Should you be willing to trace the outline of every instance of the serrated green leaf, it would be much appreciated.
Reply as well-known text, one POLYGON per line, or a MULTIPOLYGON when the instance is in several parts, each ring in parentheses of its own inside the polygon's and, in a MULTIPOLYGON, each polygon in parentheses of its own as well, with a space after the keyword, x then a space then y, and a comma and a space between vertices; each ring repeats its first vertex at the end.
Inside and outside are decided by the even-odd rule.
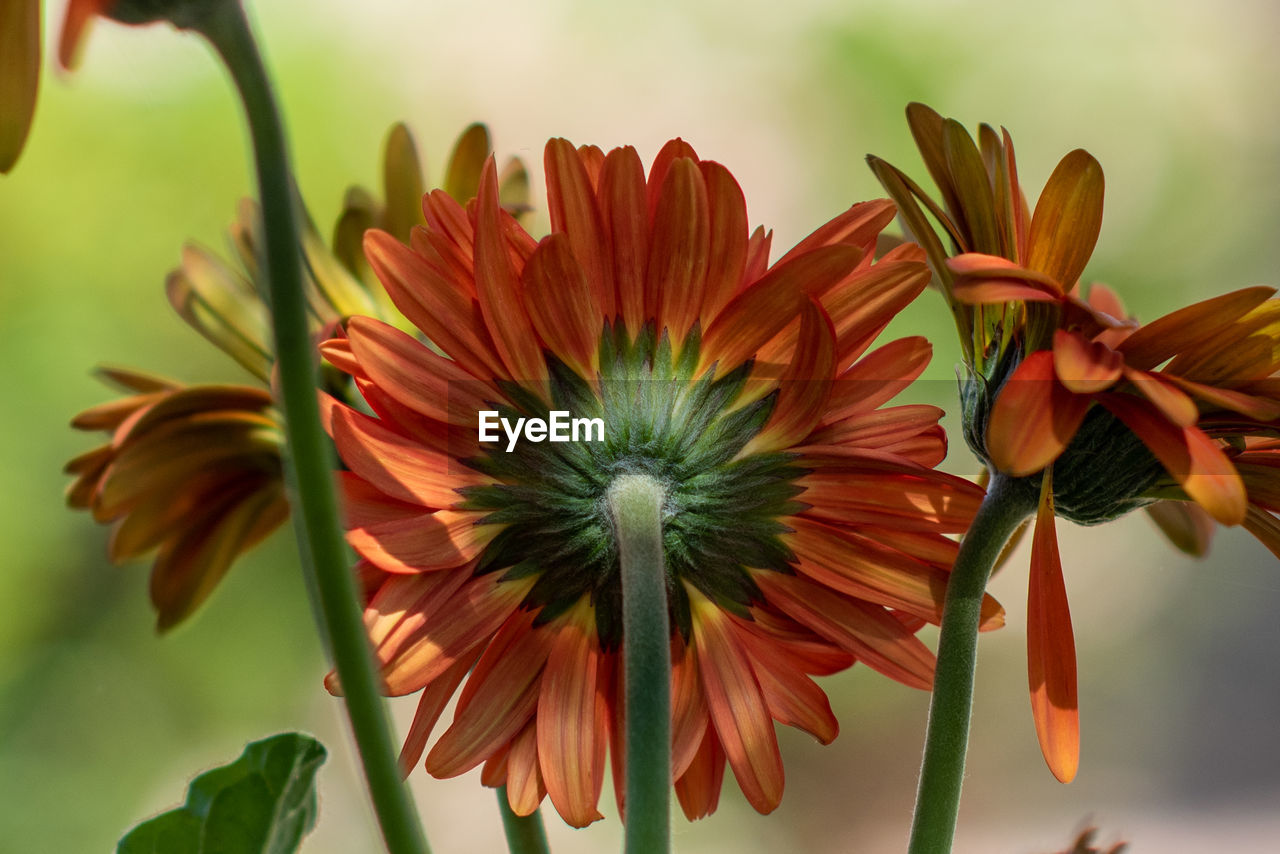
POLYGON ((190 784, 185 804, 138 825, 119 841, 116 854, 288 854, 297 850, 303 837, 315 826, 316 814, 315 774, 326 757, 325 748, 313 738, 299 733, 285 733, 249 744, 238 760, 198 776, 190 784))

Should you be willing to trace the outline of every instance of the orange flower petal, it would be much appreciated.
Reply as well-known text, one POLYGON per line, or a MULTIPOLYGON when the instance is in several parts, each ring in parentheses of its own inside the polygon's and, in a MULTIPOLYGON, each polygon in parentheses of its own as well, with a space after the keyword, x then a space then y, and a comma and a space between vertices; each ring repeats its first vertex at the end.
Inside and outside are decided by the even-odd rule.
POLYGON ((692 762, 698 749, 708 722, 708 713, 700 682, 696 656, 686 649, 677 656, 673 649, 672 686, 672 778, 679 778, 692 762))
POLYGON ((846 445, 868 448, 880 448, 900 442, 905 438, 917 435, 937 424, 944 414, 943 410, 936 406, 920 404, 897 406, 858 413, 844 419, 819 425, 805 440, 805 444, 824 445, 846 445))
POLYGON ((821 226, 801 241, 781 258, 778 263, 782 264, 824 246, 845 245, 861 249, 864 257, 869 257, 873 254, 878 236, 882 230, 892 222, 896 214, 896 206, 889 199, 878 199, 855 204, 841 214, 821 226))
POLYGON ((545 782, 542 777, 538 752, 535 721, 531 719, 513 740, 507 755, 507 774, 506 779, 508 803, 514 813, 520 816, 531 816, 537 809, 546 793, 545 782))
POLYGON ((825 411, 831 391, 836 363, 834 326, 819 302, 812 298, 802 309, 800 333, 798 345, 786 370, 778 382, 778 394, 768 422, 740 453, 744 455, 790 447, 811 432, 825 411))
POLYGON ((1182 487, 1189 497, 1211 514, 1220 524, 1237 525, 1244 521, 1247 505, 1245 488, 1239 475, 1216 441, 1194 426, 1179 426, 1150 411, 1137 399, 1129 395, 1107 394, 1098 396, 1098 401, 1114 414, 1131 429, 1182 487))
POLYGON ((747 214, 744 195, 737 182, 725 167, 715 162, 705 161, 699 164, 706 189, 710 227, 706 284, 700 311, 700 325, 705 329, 743 284, 749 243, 747 214))
POLYGON ((347 534, 348 543, 363 557, 386 572, 412 573, 452 568, 463 565, 477 556, 496 533, 499 526, 476 524, 484 517, 483 513, 440 510, 433 512, 425 512, 418 516, 351 529, 347 534))
POLYGON ((1052 463, 1071 441, 1082 422, 1091 400, 1089 396, 1073 394, 1055 379, 1053 352, 1038 351, 1029 355, 1015 370, 1000 390, 989 420, 986 439, 988 455, 998 470, 1017 476, 1031 475, 1052 463))
MULTIPOLYGON (((358 316, 350 319, 347 325, 349 347, 362 372, 379 388, 388 393, 405 406, 430 419, 474 429, 478 411, 487 408, 484 401, 497 399, 501 396, 490 383, 475 378, 456 361, 437 355, 411 336, 388 324, 372 318, 358 316)), ((322 351, 328 356, 330 341, 321 346, 322 351)))
POLYGON ((685 157, 671 163, 659 192, 653 216, 645 292, 647 306, 655 306, 658 312, 653 316, 661 319, 675 344, 681 343, 698 317, 703 302, 710 247, 710 232, 706 187, 697 164, 685 157))
POLYGON ((1280 558, 1280 519, 1268 512, 1252 506, 1248 510, 1243 524, 1245 528, 1276 556, 1280 558))
POLYGON ((1054 369, 1059 382, 1070 391, 1080 394, 1088 394, 1104 390, 1113 385, 1121 377, 1124 361, 1122 356, 1104 344, 1094 341, 1086 341, 1078 334, 1059 329, 1054 332, 1053 347, 1054 369))
POLYGON ((474 662, 469 658, 461 658, 441 676, 429 683, 420 696, 417 707, 398 760, 402 776, 406 777, 421 760, 429 737, 446 705, 474 662))
POLYGON ((476 200, 475 274, 478 302, 491 338, 511 377, 524 384, 534 387, 547 379, 547 367, 533 330, 515 272, 512 267, 501 217, 506 216, 498 197, 496 170, 493 159, 489 158, 482 173, 479 195, 476 200))
POLYGON ((522 612, 506 622, 494 637, 477 664, 459 699, 453 723, 428 753, 425 764, 428 772, 441 779, 459 775, 478 765, 503 744, 515 738, 533 717, 538 705, 540 678, 550 650, 550 633, 535 629, 533 625, 536 615, 531 612, 522 612))
POLYGON ((725 308, 706 331, 702 341, 700 372, 716 362, 722 374, 740 365, 758 351, 761 346, 799 316, 810 295, 820 296, 837 284, 853 270, 863 253, 855 248, 837 245, 818 249, 775 266, 759 280, 737 295, 725 308))
POLYGON ((675 782, 675 791, 683 812, 689 821, 693 821, 710 815, 717 807, 722 786, 726 760, 725 754, 712 724, 708 721, 696 753, 688 768, 675 782))
MULTIPOLYGON (((111 0, 69 0, 59 40, 58 61, 62 68, 70 70, 78 64, 80 49, 86 32, 93 18, 102 14, 111 0)), ((38 17, 39 11, 39 3, 28 4, 33 5, 38 17)))
POLYGON ((911 336, 891 341, 866 355, 837 377, 828 406, 827 420, 834 422, 875 410, 910 385, 926 368, 932 356, 932 344, 923 336, 911 336))
POLYGON ((770 602, 796 620, 851 653, 874 669, 908 686, 928 690, 932 684, 935 658, 925 645, 910 631, 883 608, 838 595, 821 585, 808 582, 801 578, 768 571, 760 571, 752 574, 770 602))
POLYGON ((719 608, 697 592, 691 592, 691 604, 694 610, 694 643, 711 720, 744 796, 759 813, 767 814, 777 807, 783 792, 784 772, 772 721, 759 686, 747 658, 730 633, 728 618, 719 608))
POLYGON ((945 473, 922 468, 917 475, 906 472, 886 473, 870 473, 859 471, 857 467, 824 462, 817 470, 797 481, 807 489, 798 498, 811 505, 805 515, 841 522, 845 510, 869 510, 921 519, 939 533, 961 533, 967 530, 982 500, 983 491, 971 482, 945 473))
POLYGON ((826 694, 813 680, 793 667, 786 660, 777 662, 767 649, 763 655, 753 653, 749 658, 771 716, 779 723, 803 730, 823 744, 830 744, 839 733, 839 726, 826 694))
POLYGON ((523 277, 529 311, 534 327, 548 348, 581 376, 594 378, 598 366, 599 344, 604 318, 601 307, 584 274, 571 252, 568 238, 562 234, 552 234, 542 241, 526 266, 523 277))
POLYGON ((1124 355, 1127 364, 1136 369, 1151 369, 1187 349, 1216 339, 1219 330, 1263 303, 1276 292, 1272 287, 1252 287, 1239 290, 1193 304, 1168 314, 1140 327, 1117 347, 1124 355))
POLYGON ((403 245, 388 233, 373 229, 365 233, 364 246, 367 259, 398 309, 433 342, 474 376, 507 377, 506 369, 502 366, 487 335, 482 335, 484 327, 478 303, 413 250, 403 245))
MULTIPOLYGON (((546 145, 544 154, 549 212, 553 231, 566 233, 574 257, 580 266, 590 287, 596 294, 599 305, 608 312, 613 309, 613 272, 604 251, 606 231, 590 176, 579 153, 566 139, 552 139, 546 145)), ((601 178, 602 198, 607 191, 603 175, 609 170, 602 166, 601 178)))
POLYGON ((1092 253, 1100 231, 1103 211, 1104 179, 1100 165, 1088 152, 1077 148, 1062 159, 1048 180, 1036 205, 1029 229, 1026 264, 1028 268, 1045 273, 1068 290, 1076 283, 1092 253))
POLYGON ((648 220, 644 170, 636 151, 630 147, 614 149, 605 158, 600 181, 600 198, 604 232, 609 238, 611 249, 611 270, 616 293, 607 295, 601 306, 610 322, 620 314, 628 330, 636 335, 645 319, 645 290, 646 268, 649 251, 648 220))
POLYGON ((1164 417, 1177 426, 1186 427, 1195 424, 1199 416, 1199 411, 1194 401, 1175 384, 1166 379, 1162 374, 1144 371, 1139 371, 1126 367, 1123 372, 1125 377, 1164 417))
POLYGON ((1068 604, 1058 550, 1051 487, 1051 475, 1046 472, 1038 511, 1032 549, 1027 622, 1028 667, 1032 710, 1041 750, 1051 771, 1060 782, 1067 783, 1075 777, 1079 759, 1079 727, 1075 647, 1068 604))
POLYGON ((1159 377, 1172 383, 1197 398, 1209 404, 1213 407, 1233 411, 1259 421, 1271 421, 1280 419, 1280 403, 1274 399, 1191 381, 1170 373, 1159 373, 1159 377))
POLYGON ((679 159, 686 158, 695 162, 701 161, 692 146, 681 138, 675 138, 664 144, 655 157, 651 165, 647 183, 647 203, 648 219, 652 220, 657 207, 659 197, 668 172, 674 163, 679 159))
POLYGON ((606 735, 596 730, 597 667, 600 656, 594 621, 590 607, 578 607, 555 632, 541 682, 538 700, 537 729, 538 753, 542 775, 553 804, 567 823, 574 827, 583 827, 603 817, 596 807, 602 788, 606 735))
POLYGON ((332 425, 334 441, 340 455, 350 469, 391 497, 430 508, 448 508, 461 500, 458 489, 476 481, 466 474, 451 456, 431 450, 422 444, 386 428, 377 420, 345 407, 334 409, 332 425))
POLYGON ((972 304, 995 303, 1010 301, 1056 301, 1063 296, 1062 286, 1050 276, 998 256, 969 252, 947 260, 947 265, 954 277, 952 292, 958 301, 972 304))

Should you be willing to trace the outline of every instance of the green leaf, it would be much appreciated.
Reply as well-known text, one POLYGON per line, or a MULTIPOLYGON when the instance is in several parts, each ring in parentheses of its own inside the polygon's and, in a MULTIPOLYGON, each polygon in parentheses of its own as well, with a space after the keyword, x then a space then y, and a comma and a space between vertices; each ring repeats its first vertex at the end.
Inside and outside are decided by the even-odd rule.
POLYGON ((298 850, 302 837, 314 827, 317 813, 314 775, 327 756, 325 748, 315 739, 298 733, 283 733, 248 745, 239 760, 207 772, 193 779, 184 805, 138 825, 119 841, 116 854, 286 854, 298 850))

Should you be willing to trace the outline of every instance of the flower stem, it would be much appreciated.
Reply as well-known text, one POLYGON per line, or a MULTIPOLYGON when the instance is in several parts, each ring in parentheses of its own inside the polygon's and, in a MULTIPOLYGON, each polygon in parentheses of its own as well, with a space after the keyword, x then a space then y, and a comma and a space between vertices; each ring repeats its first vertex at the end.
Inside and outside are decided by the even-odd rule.
POLYGON ((497 789, 497 797, 508 847, 510 854, 549 854, 549 848, 540 812, 536 810, 530 816, 520 816, 510 809, 506 786, 502 786, 497 789))
POLYGON ((295 527, 320 630, 344 690, 346 707, 372 799, 387 849, 394 854, 425 854, 429 852, 415 808, 400 778, 388 721, 360 611, 359 599, 339 525, 332 479, 335 466, 330 446, 319 420, 314 349, 309 334, 298 226, 284 134, 271 87, 244 11, 236 0, 217 3, 193 26, 209 40, 229 70, 245 107, 255 155, 265 237, 266 300, 271 307, 278 371, 278 393, 285 418, 288 451, 285 456, 295 527))
POLYGON ((608 491, 608 506, 618 541, 622 585, 626 771, 625 794, 626 821, 624 851, 628 854, 664 854, 670 850, 671 739, 671 670, 670 637, 662 528, 665 488, 650 476, 629 474, 618 477, 608 491))
POLYGON ((948 582, 939 638, 937 663, 909 850, 910 854, 948 854, 952 848, 962 786, 971 715, 981 604, 990 572, 1008 539, 1035 508, 1034 490, 1029 491, 1025 483, 995 473, 986 496, 962 542, 948 582))

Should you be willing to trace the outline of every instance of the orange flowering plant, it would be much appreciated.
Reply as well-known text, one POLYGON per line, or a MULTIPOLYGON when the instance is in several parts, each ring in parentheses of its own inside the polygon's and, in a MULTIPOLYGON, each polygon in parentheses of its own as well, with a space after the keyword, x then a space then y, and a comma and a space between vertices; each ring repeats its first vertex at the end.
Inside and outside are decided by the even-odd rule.
MULTIPOLYGON (((919 103, 906 109, 911 132, 943 201, 937 202, 906 174, 874 156, 868 163, 900 209, 905 227, 920 242, 960 333, 966 372, 962 393, 965 440, 990 473, 990 491, 961 556, 985 551, 984 560, 963 561, 974 575, 970 595, 980 592, 999 549, 1027 516, 1034 515, 1028 606, 1027 653, 1032 712, 1043 755, 1056 778, 1069 783, 1078 767, 1079 732, 1074 641, 1055 529, 1055 516, 1091 526, 1145 507, 1180 548, 1204 551, 1214 523, 1244 526, 1280 555, 1274 468, 1280 409, 1280 307, 1273 288, 1253 287, 1205 300, 1143 325, 1128 316, 1118 296, 1103 284, 1081 289, 1079 282, 1101 230, 1104 188, 1102 168, 1088 152, 1075 150, 1059 161, 1033 208, 1024 196, 1010 134, 982 125, 977 143, 962 126, 919 103)), ((963 756, 942 758, 928 750, 935 744, 934 730, 966 731, 971 683, 959 678, 955 695, 935 692, 913 851, 949 848, 954 809, 929 796, 936 785, 958 799, 963 756)), ((972 671, 972 631, 958 622, 957 669, 972 671)), ((945 617, 938 677, 950 662, 945 617)))

